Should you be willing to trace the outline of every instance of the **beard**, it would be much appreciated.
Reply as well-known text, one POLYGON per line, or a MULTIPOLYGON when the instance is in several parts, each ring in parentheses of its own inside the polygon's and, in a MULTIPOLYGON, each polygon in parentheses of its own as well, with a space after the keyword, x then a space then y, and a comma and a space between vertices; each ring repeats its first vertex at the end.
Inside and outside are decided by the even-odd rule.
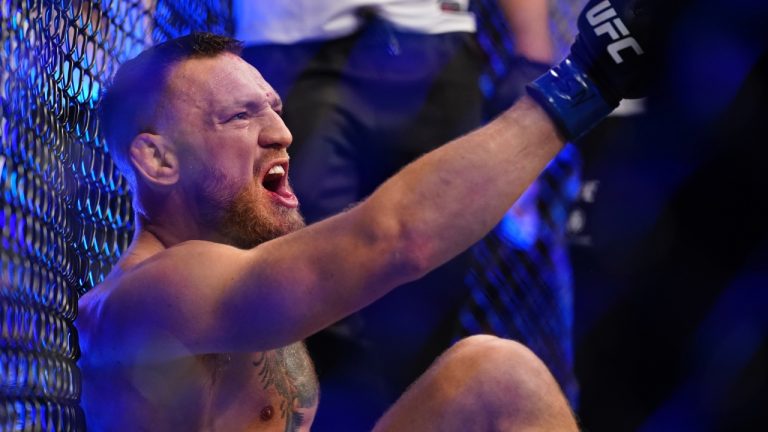
POLYGON ((298 210, 273 204, 264 194, 259 194, 257 188, 260 187, 255 179, 242 186, 238 186, 238 182, 229 178, 221 171, 211 168, 205 177, 199 202, 211 204, 201 212, 206 223, 224 237, 227 243, 238 248, 248 249, 297 230, 305 226, 304 220, 298 210), (266 198, 260 200, 259 195, 266 198))

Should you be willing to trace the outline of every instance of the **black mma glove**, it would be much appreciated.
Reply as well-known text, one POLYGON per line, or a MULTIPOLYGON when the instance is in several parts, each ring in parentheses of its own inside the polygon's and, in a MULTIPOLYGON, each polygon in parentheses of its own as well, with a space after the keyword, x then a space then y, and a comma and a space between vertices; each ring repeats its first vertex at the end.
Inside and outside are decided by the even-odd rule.
POLYGON ((649 18, 645 0, 590 0, 578 19, 579 34, 571 48, 571 54, 558 65, 527 86, 528 92, 547 112, 568 140, 579 137, 612 111, 622 98, 636 98, 644 96, 647 90, 646 80, 648 64, 646 49, 648 44, 649 18))

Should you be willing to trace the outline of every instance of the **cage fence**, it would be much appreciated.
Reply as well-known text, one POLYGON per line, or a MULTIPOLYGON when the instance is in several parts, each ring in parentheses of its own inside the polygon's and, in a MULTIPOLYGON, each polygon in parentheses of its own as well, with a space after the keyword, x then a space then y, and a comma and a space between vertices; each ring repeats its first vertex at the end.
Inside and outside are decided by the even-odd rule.
POLYGON ((84 431, 83 415, 79 406, 80 380, 76 364, 79 354, 75 325, 78 296, 100 282, 130 241, 134 225, 131 201, 125 182, 110 159, 109 148, 101 136, 95 107, 105 85, 120 63, 138 54, 145 46, 195 30, 207 30, 222 33, 232 33, 229 1, 205 0, 177 2, 146 0, 7 0, 0 3, 0 126, 2 146, 0 156, 0 431, 84 431))

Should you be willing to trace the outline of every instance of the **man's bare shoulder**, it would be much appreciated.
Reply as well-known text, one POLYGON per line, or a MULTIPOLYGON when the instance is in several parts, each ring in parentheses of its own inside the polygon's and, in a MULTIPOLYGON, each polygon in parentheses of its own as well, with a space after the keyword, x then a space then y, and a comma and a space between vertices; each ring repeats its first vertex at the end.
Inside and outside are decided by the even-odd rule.
POLYGON ((199 311, 201 302, 205 301, 211 291, 217 289, 216 278, 224 274, 232 274, 246 251, 215 242, 193 240, 160 250, 146 250, 139 245, 132 247, 116 265, 104 281, 83 296, 79 301, 79 315, 76 322, 80 334, 83 351, 101 351, 107 358, 115 347, 112 341, 120 340, 129 345, 131 340, 146 341, 156 338, 164 344, 177 341, 171 336, 180 321, 190 328, 205 320, 205 314, 198 314, 198 321, 185 319, 188 314, 199 311))
POLYGON ((223 261, 244 255, 246 251, 224 244, 199 240, 191 240, 160 250, 146 250, 139 245, 132 247, 122 259, 118 261, 105 280, 83 296, 79 302, 81 312, 88 312, 110 298, 116 296, 148 295, 150 291, 155 294, 178 288, 175 284, 167 284, 171 279, 183 279, 193 273, 209 269, 223 261))

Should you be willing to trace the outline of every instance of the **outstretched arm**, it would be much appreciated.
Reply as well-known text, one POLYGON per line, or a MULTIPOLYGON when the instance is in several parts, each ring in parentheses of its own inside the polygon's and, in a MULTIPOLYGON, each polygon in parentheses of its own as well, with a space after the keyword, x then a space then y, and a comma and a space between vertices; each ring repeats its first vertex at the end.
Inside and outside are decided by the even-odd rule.
POLYGON ((201 241, 182 243, 152 257, 124 276, 121 289, 115 292, 103 312, 112 315, 109 322, 128 323, 109 338, 124 341, 114 349, 141 353, 152 358, 211 352, 257 351, 282 346, 302 339, 373 302, 397 286, 417 278, 469 247, 492 228, 563 144, 549 118, 537 104, 525 99, 487 126, 447 144, 407 166, 355 208, 247 251, 201 241), (149 352, 138 347, 158 336, 178 343, 155 343, 149 352))

